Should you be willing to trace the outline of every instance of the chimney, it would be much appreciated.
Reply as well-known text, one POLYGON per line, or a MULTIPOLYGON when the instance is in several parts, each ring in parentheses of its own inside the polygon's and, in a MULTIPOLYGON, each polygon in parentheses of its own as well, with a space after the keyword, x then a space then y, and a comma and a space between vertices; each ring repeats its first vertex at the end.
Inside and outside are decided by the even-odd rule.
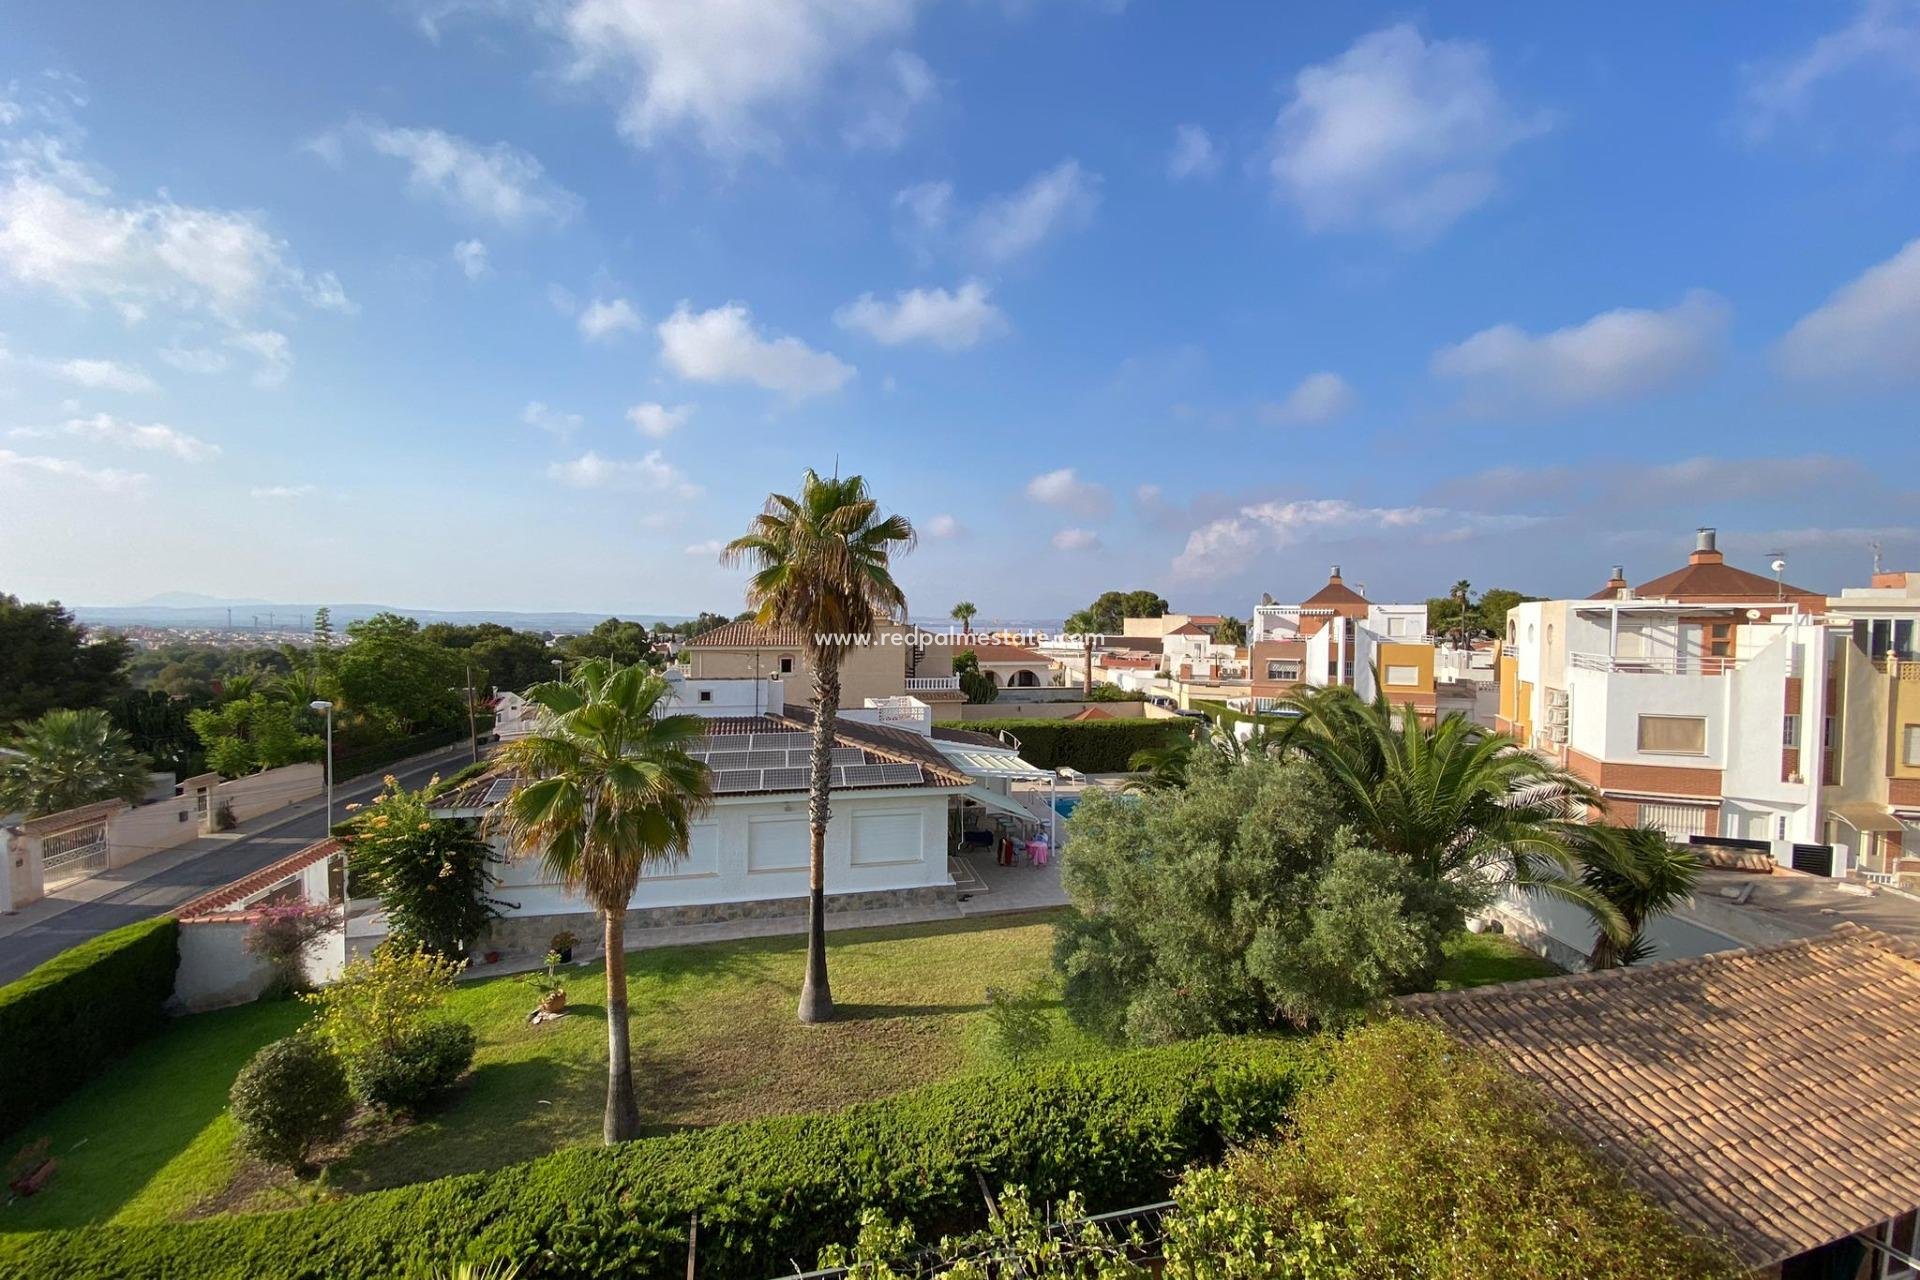
POLYGON ((1616 564, 1610 567, 1610 576, 1605 585, 1605 590, 1610 597, 1622 598, 1629 586, 1624 577, 1624 569, 1623 565, 1616 564))
POLYGON ((1330 566, 1329 583, 1339 583, 1342 581, 1341 574, 1341 567, 1337 564, 1330 566))
POLYGON ((1723 557, 1716 547, 1716 530, 1711 527, 1701 527, 1696 531, 1696 546, 1689 558, 1689 564, 1718 564, 1723 562, 1723 557))

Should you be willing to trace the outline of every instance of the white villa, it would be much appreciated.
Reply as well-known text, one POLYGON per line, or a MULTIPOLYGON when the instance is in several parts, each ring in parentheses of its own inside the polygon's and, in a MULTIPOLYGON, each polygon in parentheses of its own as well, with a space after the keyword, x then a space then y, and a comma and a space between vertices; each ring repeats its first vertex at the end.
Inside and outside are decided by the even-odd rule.
MULTIPOLYGON (((1046 791, 1026 784, 1052 783, 1054 775, 1024 762, 1013 747, 985 735, 933 727, 933 708, 911 695, 874 699, 840 713, 833 756, 833 810, 825 853, 829 912, 891 908, 937 912, 951 907, 957 895, 947 856, 963 831, 1026 835, 1047 829, 1051 813, 1046 791)), ((713 770, 714 809, 696 826, 686 859, 646 874, 631 901, 630 929, 804 914, 808 885, 809 837, 806 797, 812 718, 809 708, 786 706, 782 679, 698 679, 677 671, 668 674, 680 689, 672 710, 706 717, 709 732, 693 749, 713 770)), ((586 902, 549 878, 535 859, 505 860, 495 896, 511 904, 483 948, 538 955, 561 928, 589 937, 597 925, 586 902)), ((512 778, 481 778, 436 800, 436 817, 480 818, 512 789, 512 778)))

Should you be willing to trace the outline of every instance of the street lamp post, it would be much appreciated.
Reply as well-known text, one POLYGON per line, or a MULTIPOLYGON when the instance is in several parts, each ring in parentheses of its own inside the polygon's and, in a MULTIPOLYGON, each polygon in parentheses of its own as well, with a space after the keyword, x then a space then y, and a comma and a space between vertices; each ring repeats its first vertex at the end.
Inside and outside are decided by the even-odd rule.
POLYGON ((557 657, 551 660, 551 664, 556 670, 556 679, 562 681, 565 679, 564 671, 565 659, 557 657))
POLYGON ((332 728, 332 711, 335 703, 327 700, 315 700, 310 703, 310 709, 323 713, 325 717, 326 766, 325 771, 326 799, 326 827, 329 834, 333 825, 333 806, 334 772, 332 728))

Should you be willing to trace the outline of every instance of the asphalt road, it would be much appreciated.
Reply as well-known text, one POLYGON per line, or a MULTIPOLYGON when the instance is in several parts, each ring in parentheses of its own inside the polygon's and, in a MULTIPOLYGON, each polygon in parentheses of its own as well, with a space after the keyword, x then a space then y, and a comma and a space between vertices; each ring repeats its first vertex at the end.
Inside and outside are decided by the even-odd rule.
MULTIPOLYGON (((0 983, 9 982, 62 951, 114 928, 159 914, 294 853, 326 833, 325 800, 321 797, 252 819, 224 838, 201 838, 188 859, 89 902, 72 906, 0 938, 0 983)), ((403 785, 416 788, 437 772, 446 775, 464 766, 470 758, 468 745, 464 744, 393 771, 403 785)), ((349 802, 364 802, 381 790, 384 771, 337 784, 334 799, 336 811, 349 802)), ((40 903, 21 912, 34 915, 40 903)), ((126 869, 138 873, 139 862, 126 869)))

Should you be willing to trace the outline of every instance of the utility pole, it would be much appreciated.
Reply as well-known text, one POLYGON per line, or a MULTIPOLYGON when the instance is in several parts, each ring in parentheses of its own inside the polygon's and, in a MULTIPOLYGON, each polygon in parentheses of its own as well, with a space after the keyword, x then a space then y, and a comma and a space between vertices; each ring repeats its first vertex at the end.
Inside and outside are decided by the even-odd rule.
POLYGON ((471 759, 476 765, 479 760, 477 734, 477 722, 474 701, 474 691, 470 662, 465 666, 467 705, 470 733, 471 759))

